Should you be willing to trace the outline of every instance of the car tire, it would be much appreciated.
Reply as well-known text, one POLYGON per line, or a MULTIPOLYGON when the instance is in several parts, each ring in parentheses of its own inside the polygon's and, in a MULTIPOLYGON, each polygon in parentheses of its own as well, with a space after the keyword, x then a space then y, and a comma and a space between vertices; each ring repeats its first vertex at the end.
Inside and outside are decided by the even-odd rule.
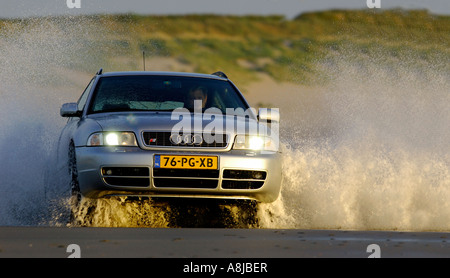
POLYGON ((76 159, 76 153, 74 144, 71 140, 68 151, 68 171, 70 183, 71 196, 70 199, 70 215, 69 224, 75 224, 76 218, 76 213, 80 204, 81 200, 81 195, 78 180, 78 173, 76 159))
POLYGON ((75 226, 87 226, 91 225, 92 220, 95 210, 95 206, 87 202, 82 201, 84 197, 82 196, 78 179, 78 172, 76 156, 76 148, 72 140, 69 146, 68 157, 68 166, 70 182, 71 197, 70 198, 70 215, 69 224, 75 226), (87 204, 89 207, 82 208, 82 206, 86 206, 87 204), (79 213, 82 211, 86 211, 85 213, 79 213))
POLYGON ((76 197, 77 204, 81 199, 81 196, 79 184, 78 179, 78 174, 76 158, 76 154, 75 147, 73 142, 72 141, 69 147, 68 162, 68 167, 70 179, 70 185, 72 197, 76 197))

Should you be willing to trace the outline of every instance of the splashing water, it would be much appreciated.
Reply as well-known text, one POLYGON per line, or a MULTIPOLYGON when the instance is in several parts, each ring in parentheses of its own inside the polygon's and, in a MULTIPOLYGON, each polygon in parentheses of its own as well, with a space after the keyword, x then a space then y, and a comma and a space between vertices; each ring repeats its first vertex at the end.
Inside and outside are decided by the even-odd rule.
POLYGON ((54 167, 56 146, 60 130, 64 125, 64 121, 59 115, 59 108, 62 103, 77 100, 81 88, 86 85, 90 77, 71 69, 75 62, 81 64, 96 61, 95 52, 87 56, 85 50, 87 46, 82 38, 86 33, 95 37, 101 31, 90 24, 88 19, 81 26, 79 21, 74 22, 70 18, 36 19, 9 22, 0 32, 0 63, 1 67, 0 80, 0 123, 1 127, 0 136, 0 225, 34 225, 57 222, 59 207, 66 206, 67 200, 53 200, 50 207, 46 198, 46 183, 49 177, 45 175, 49 167, 54 167))
MULTIPOLYGON (((350 48, 337 52, 331 52, 328 58, 318 64, 331 81, 314 95, 293 95, 289 105, 279 107, 282 115, 283 187, 280 199, 271 204, 259 204, 259 228, 308 228, 378 230, 382 229, 450 231, 450 102, 449 57, 445 55, 429 60, 413 55, 406 55, 400 59, 381 52, 370 55, 357 50, 350 48)), ((60 175, 46 175, 49 168, 63 173, 67 165, 55 165, 56 142, 65 121, 57 115, 61 103, 76 100, 91 76, 74 70, 90 63, 94 69, 104 66, 103 50, 93 53, 95 37, 102 36, 102 27, 89 22, 75 22, 70 18, 59 18, 54 20, 40 19, 17 23, 9 29, 0 33, 0 63, 2 70, 0 76, 0 125, 0 225, 63 225, 67 223, 69 203, 68 188, 61 186, 51 199, 47 199, 46 184, 60 182, 60 175)), ((137 226, 170 227, 168 213, 176 213, 174 208, 155 208, 151 202, 136 203, 118 200, 85 201, 77 213, 81 217, 89 213, 89 207, 97 207, 89 223, 95 226, 137 226)), ((225 206, 211 213, 227 212, 229 216, 226 221, 235 221, 242 212, 233 207, 225 206)))
POLYGON ((319 93, 324 108, 322 112, 328 115, 319 129, 328 131, 319 137, 298 136, 307 127, 295 123, 295 113, 283 117, 286 127, 283 131, 285 142, 283 169, 284 176, 282 197, 276 203, 262 206, 260 216, 265 227, 345 229, 358 230, 379 230, 450 231, 450 82, 449 57, 444 55, 435 60, 427 62, 416 56, 408 56, 398 62, 386 61, 388 54, 380 53, 370 56, 353 49, 347 49, 332 57, 325 63, 323 71, 332 77, 331 84, 319 93), (293 138, 290 134, 296 134, 297 138, 293 138))
POLYGON ((185 199, 157 200, 145 198, 131 198, 117 197, 119 198, 97 199, 82 199, 81 203, 74 212, 74 218, 70 225, 79 226, 114 227, 156 227, 160 228, 175 227, 246 228, 258 227, 255 210, 255 204, 244 202, 238 204, 230 201, 224 201, 200 199, 196 200, 185 199))

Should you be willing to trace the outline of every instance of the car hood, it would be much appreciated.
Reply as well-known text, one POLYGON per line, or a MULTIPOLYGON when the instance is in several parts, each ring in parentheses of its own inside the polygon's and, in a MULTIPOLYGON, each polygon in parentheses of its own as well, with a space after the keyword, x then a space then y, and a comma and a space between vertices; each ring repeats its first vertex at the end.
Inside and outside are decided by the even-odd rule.
POLYGON ((89 118, 96 121, 104 131, 132 131, 138 134, 144 131, 181 131, 183 127, 187 129, 191 128, 190 132, 209 131, 215 130, 216 133, 226 133, 231 135, 247 133, 248 134, 258 134, 258 129, 262 126, 257 120, 248 117, 230 116, 219 114, 204 114, 182 113, 174 114, 170 112, 134 112, 130 113, 117 112, 113 113, 105 113, 89 115, 89 118))

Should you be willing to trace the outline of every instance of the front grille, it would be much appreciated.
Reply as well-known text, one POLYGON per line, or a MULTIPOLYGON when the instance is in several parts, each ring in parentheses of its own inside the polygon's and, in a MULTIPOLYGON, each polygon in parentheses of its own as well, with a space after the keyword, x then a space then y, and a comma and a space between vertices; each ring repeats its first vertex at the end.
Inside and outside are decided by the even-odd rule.
POLYGON ((206 189, 212 189, 217 188, 218 184, 218 180, 214 180, 192 179, 184 179, 158 178, 154 178, 154 186, 160 188, 183 188, 206 189))
POLYGON ((219 175, 219 170, 203 170, 181 169, 167 169, 153 168, 153 182, 155 187, 164 188, 192 188, 199 189, 197 188, 212 189, 217 188, 219 175))
POLYGON ((115 186, 136 187, 150 187, 150 171, 148 167, 104 167, 101 169, 101 173, 105 182, 109 185, 115 186))
POLYGON ((253 190, 261 188, 264 184, 267 174, 265 171, 240 170, 239 170, 224 170, 223 174, 222 187, 224 189, 243 189, 253 190))
POLYGON ((223 177, 223 178, 236 179, 250 179, 265 180, 266 176, 266 172, 264 171, 260 171, 242 170, 224 170, 223 177))
MULTIPOLYGON (((219 183, 220 170, 177 169, 153 168, 153 183, 156 188, 182 188, 205 189, 214 189, 218 187, 219 183)), ((102 177, 106 184, 114 186, 135 187, 150 187, 150 169, 147 167, 103 167, 101 170, 102 177)), ((223 175, 221 187, 225 189, 253 190, 261 188, 264 184, 267 175, 266 171, 238 170, 227 169, 223 171, 223 175)))
POLYGON ((149 177, 150 173, 149 168, 145 167, 103 167, 102 170, 102 175, 107 176, 124 176, 149 177))
POLYGON ((206 170, 184 169, 170 169, 158 168, 154 168, 153 171, 153 176, 156 177, 181 177, 202 178, 216 178, 216 180, 219 176, 219 170, 206 170))
POLYGON ((222 183, 222 188, 227 189, 258 189, 262 187, 264 183, 264 181, 248 181, 228 180, 223 180, 222 183))
MULTIPOLYGON (((151 146, 158 147, 162 146, 165 147, 174 147, 211 148, 227 148, 227 134, 202 134, 203 141, 199 144, 194 144, 192 140, 188 140, 188 142, 181 141, 180 143, 176 144, 170 140, 172 132, 153 132, 143 132, 143 139, 146 146, 153 147, 151 146)), ((178 133, 183 138, 187 135, 189 139, 189 134, 178 133)))
POLYGON ((137 178, 117 177, 105 177, 104 179, 107 184, 114 186, 138 187, 148 187, 150 184, 150 179, 148 178, 137 178))

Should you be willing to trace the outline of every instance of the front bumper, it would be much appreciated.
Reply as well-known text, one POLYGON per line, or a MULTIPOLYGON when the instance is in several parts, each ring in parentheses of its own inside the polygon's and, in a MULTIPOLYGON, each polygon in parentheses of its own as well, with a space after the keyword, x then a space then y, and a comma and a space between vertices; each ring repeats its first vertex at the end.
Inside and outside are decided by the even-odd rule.
POLYGON ((142 150, 136 147, 77 147, 76 152, 78 175, 81 193, 85 196, 91 198, 99 198, 111 196, 133 196, 166 197, 210 198, 227 199, 248 199, 263 202, 273 202, 279 197, 281 182, 281 153, 259 153, 250 151, 234 150, 226 152, 179 152, 171 150, 161 151, 142 150), (217 180, 217 186, 207 188, 195 186, 202 179, 195 176, 185 177, 179 175, 173 178, 168 176, 166 181, 171 180, 175 184, 162 187, 155 183, 157 179, 154 168, 154 154, 218 156, 219 166, 217 177, 210 177, 206 178, 208 182, 217 180), (139 177, 129 177, 123 185, 118 182, 109 182, 104 169, 115 168, 119 169, 123 167, 133 167, 146 170, 140 172, 139 177), (230 176, 230 173, 240 173, 244 171, 256 171, 265 172, 263 179, 259 176, 257 180, 245 175, 230 176), (236 184, 250 185, 259 184, 258 186, 229 186, 236 184), (133 183, 134 179, 140 182, 133 183))

